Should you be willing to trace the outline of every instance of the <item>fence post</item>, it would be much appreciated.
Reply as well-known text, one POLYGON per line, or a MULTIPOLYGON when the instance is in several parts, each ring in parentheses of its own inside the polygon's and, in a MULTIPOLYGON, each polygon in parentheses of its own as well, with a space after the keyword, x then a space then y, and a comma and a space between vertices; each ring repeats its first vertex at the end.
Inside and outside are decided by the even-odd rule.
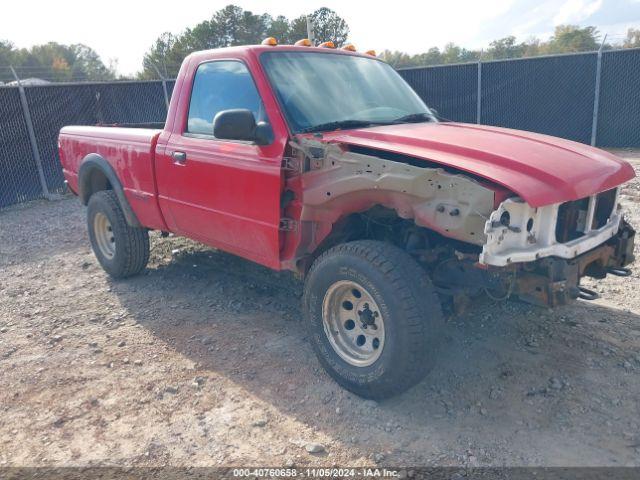
POLYGON ((14 68, 10 65, 10 69, 17 83, 18 87, 21 104, 30 141, 32 151, 36 164, 39 178, 44 197, 50 200, 54 198, 50 193, 47 184, 42 165, 41 157, 39 151, 31 117, 24 88, 14 68))
POLYGON ((476 121, 477 125, 481 123, 481 103, 482 81, 482 49, 478 58, 477 79, 477 104, 476 121))
POLYGON ((591 142, 591 147, 596 145, 598 122, 599 107, 600 93, 601 73, 603 49, 607 35, 605 34, 597 54, 596 76, 595 80, 594 103, 592 123, 591 142))
POLYGON ((160 78, 162 83, 163 91, 165 100, 165 104, 167 112, 168 114, 170 101, 165 77, 161 74, 159 70, 155 64, 151 64, 160 78))

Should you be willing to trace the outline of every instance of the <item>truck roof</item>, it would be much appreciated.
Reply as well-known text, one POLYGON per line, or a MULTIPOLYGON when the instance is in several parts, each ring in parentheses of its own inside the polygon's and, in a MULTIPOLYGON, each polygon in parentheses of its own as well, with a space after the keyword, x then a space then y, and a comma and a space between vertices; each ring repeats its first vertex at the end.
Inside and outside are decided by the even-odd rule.
POLYGON ((361 52, 345 50, 338 48, 312 47, 289 45, 279 45, 275 46, 265 45, 243 45, 206 50, 195 52, 187 56, 185 60, 190 59, 194 59, 199 62, 217 58, 232 57, 240 58, 252 55, 259 56, 261 53, 269 51, 293 51, 309 53, 328 54, 335 54, 355 56, 376 59, 377 57, 361 52))

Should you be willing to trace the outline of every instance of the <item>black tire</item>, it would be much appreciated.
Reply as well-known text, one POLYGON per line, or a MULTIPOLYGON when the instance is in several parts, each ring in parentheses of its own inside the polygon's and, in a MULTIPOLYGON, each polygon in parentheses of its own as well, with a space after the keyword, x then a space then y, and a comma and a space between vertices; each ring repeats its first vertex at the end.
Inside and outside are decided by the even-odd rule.
POLYGON ((148 231, 143 228, 132 227, 128 225, 116 195, 112 190, 95 192, 90 198, 88 203, 87 218, 89 237, 93 251, 104 270, 115 279, 130 277, 139 273, 147 266, 150 251, 148 231), (100 234, 96 225, 96 216, 108 219, 113 239, 112 243, 116 245, 110 259, 104 252, 97 240, 100 234))
POLYGON ((399 394, 419 382, 434 365, 443 319, 441 305, 427 274, 410 255, 395 246, 376 241, 364 240, 338 245, 321 255, 313 264, 307 277, 303 299, 304 311, 312 345, 323 367, 340 385, 360 396, 372 399, 383 399, 399 394), (384 321, 385 336, 382 351, 372 364, 367 366, 354 366, 343 359, 332 345, 326 332, 323 320, 323 304, 332 286, 354 282, 363 287, 374 301, 384 321))

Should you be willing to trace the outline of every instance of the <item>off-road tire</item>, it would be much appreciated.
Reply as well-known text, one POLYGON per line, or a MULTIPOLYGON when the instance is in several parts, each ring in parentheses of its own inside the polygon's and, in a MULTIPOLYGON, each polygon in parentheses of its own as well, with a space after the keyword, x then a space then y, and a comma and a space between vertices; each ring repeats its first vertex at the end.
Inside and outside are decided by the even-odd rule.
POLYGON ((440 301, 426 272, 410 255, 395 246, 378 241, 362 240, 339 245, 322 254, 313 264, 306 279, 303 299, 304 313, 311 343, 323 367, 340 385, 360 396, 372 399, 382 399, 396 395, 408 389, 420 381, 434 365, 443 324, 443 317, 440 301), (325 296, 337 282, 356 282, 369 292, 384 319, 385 340, 382 351, 374 362, 367 366, 355 366, 342 359, 331 344, 323 322, 323 307, 325 296))
POLYGON ((129 277, 140 273, 148 264, 150 249, 148 231, 143 228, 131 227, 127 222, 117 197, 113 190, 95 192, 89 199, 87 213, 87 220, 89 236, 93 251, 104 270, 112 277, 117 279, 129 277), (107 218, 113 233, 115 248, 112 258, 105 256, 98 243, 95 223, 96 215, 103 215, 107 218))

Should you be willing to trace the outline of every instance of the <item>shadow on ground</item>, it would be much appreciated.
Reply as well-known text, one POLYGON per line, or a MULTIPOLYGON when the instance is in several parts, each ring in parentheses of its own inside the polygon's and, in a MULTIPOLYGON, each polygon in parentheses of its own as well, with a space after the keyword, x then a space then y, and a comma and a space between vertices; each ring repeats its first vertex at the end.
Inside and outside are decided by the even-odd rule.
POLYGON ((113 283, 112 290, 133 318, 166 344, 196 362, 200 371, 222 375, 288 415, 360 450, 364 456, 374 451, 387 452, 397 459, 410 458, 417 462, 452 462, 506 464, 537 464, 539 450, 552 457, 551 464, 614 464, 631 462, 635 454, 633 445, 626 448, 616 430, 624 427, 630 409, 637 408, 627 396, 640 391, 638 380, 621 367, 629 342, 638 338, 621 337, 615 325, 622 323, 639 333, 638 315, 584 302, 552 311, 513 302, 500 304, 478 299, 466 314, 447 319, 438 366, 422 383, 405 394, 380 403, 365 401, 341 389, 321 369, 306 338, 299 305, 302 286, 289 273, 275 272, 230 255, 214 251, 185 249, 171 252, 164 246, 152 255, 171 262, 160 263, 139 278, 113 283))

